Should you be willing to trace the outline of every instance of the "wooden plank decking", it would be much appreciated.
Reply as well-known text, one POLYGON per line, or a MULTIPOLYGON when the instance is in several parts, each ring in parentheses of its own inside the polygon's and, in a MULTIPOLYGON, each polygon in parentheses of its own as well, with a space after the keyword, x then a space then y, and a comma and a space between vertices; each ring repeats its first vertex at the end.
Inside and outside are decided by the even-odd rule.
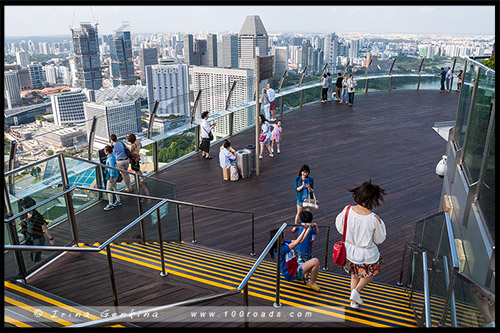
MULTIPOLYGON (((159 173, 156 177, 176 184, 178 200, 207 205, 255 212, 255 252, 259 255, 269 239, 269 231, 285 222, 292 223, 296 212, 293 181, 302 163, 311 166, 317 196, 321 204, 320 210, 314 212, 314 221, 323 226, 331 226, 327 267, 331 272, 345 274, 332 262, 331 247, 340 237, 334 226, 335 215, 347 204, 353 204, 348 188, 370 178, 389 192, 386 203, 375 211, 386 223, 388 238, 379 248, 384 260, 381 273, 375 280, 394 285, 398 280, 404 241, 412 241, 415 222, 438 211, 443 180, 434 174, 435 167, 446 149, 446 142, 431 128, 435 122, 454 120, 459 94, 433 91, 394 91, 356 95, 354 106, 318 102, 284 115, 281 153, 272 158, 265 156, 261 163, 261 175, 233 182, 223 182, 217 155, 220 144, 211 147, 213 161, 203 160, 198 153, 159 173)), ((27 281, 35 286, 84 305, 111 305, 111 289, 107 273, 89 280, 77 271, 107 271, 105 257, 96 260, 97 255, 68 253, 60 260, 27 281), (76 281, 86 285, 76 287, 76 281)), ((153 305, 166 304, 216 292, 214 288, 170 276, 168 283, 160 276, 144 279, 142 270, 129 264, 115 263, 119 290, 131 290, 119 293, 121 305, 153 305), (140 287, 142 283, 153 279, 149 287, 140 287), (142 288, 144 292, 137 295, 134 291, 142 288)), ((250 217, 246 215, 208 211, 195 208, 196 240, 201 244, 248 255, 251 251, 250 217)), ((191 209, 180 208, 182 237, 184 241, 192 241, 191 209)), ((313 251, 323 265, 326 245, 326 228, 322 228, 315 242, 313 251)), ((230 139, 236 150, 254 142, 254 130, 248 130, 230 139)), ((134 215, 122 220, 106 219, 106 229, 115 224, 117 230, 130 222, 134 215)), ((94 214, 85 220, 87 225, 95 225, 98 233, 104 214, 94 214)), ((228 301, 241 306, 241 297, 228 301)), ((297 237, 287 230, 287 238, 297 237)), ((250 305, 257 305, 259 301, 252 301, 250 305)), ((121 207, 125 213, 128 207, 121 207)))

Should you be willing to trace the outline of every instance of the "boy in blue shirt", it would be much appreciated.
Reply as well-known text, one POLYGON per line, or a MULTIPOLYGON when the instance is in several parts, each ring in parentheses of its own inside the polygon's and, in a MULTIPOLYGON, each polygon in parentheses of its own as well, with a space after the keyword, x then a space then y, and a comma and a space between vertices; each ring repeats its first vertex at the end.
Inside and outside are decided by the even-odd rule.
MULTIPOLYGON (((298 245, 301 244, 311 231, 311 227, 310 224, 305 227, 305 231, 294 240, 284 240, 284 232, 282 235, 281 249, 280 268, 282 274, 286 281, 292 281, 296 279, 300 279, 304 281, 304 276, 310 273, 311 278, 305 285, 317 292, 321 291, 319 287, 316 283, 319 271, 319 261, 317 258, 313 258, 303 263, 299 263, 295 254, 294 248, 298 245)), ((274 260, 274 254, 277 249, 277 242, 275 242, 270 251, 270 255, 274 260)), ((278 230, 272 230, 270 234, 271 239, 278 230)))
POLYGON ((298 262, 303 263, 313 258, 312 253, 312 247, 315 237, 319 230, 316 223, 311 223, 313 219, 313 214, 308 211, 302 211, 300 214, 301 226, 299 230, 298 238, 304 232, 306 227, 310 224, 311 232, 305 238, 303 242, 296 246, 295 250, 297 254, 298 262))

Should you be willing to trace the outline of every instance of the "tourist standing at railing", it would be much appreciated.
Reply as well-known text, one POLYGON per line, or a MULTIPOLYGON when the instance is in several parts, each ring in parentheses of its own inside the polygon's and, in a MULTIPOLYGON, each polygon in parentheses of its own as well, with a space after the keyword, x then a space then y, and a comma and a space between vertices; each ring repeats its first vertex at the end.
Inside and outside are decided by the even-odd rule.
POLYGON ((202 154, 201 157, 207 159, 212 159, 212 158, 209 153, 210 147, 210 143, 213 138, 212 129, 216 124, 214 121, 211 125, 208 121, 209 113, 210 112, 206 111, 201 114, 201 118, 202 118, 200 126, 201 130, 201 135, 202 141, 200 145, 200 149, 202 150, 202 154))
POLYGON ((328 91, 328 84, 327 75, 323 73, 322 88, 321 94, 322 94, 321 98, 321 102, 327 102, 328 95, 327 97, 328 91))
POLYGON ((451 90, 450 84, 450 80, 451 80, 453 74, 451 69, 450 67, 446 68, 448 69, 446 75, 446 90, 449 91, 451 90))
MULTIPOLYGON (((111 142, 110 145, 113 149, 113 153, 116 158, 116 167, 123 170, 128 171, 130 163, 129 158, 126 153, 124 149, 128 149, 123 142, 119 142, 115 134, 111 134, 110 138, 111 142)), ((131 185, 130 177, 127 172, 122 172, 122 176, 126 186, 126 189, 123 191, 129 193, 133 192, 131 185)))
MULTIPOLYGON (((112 191, 119 192, 117 185, 117 180, 119 176, 119 172, 116 170, 107 168, 105 169, 106 191, 112 191)), ((115 154, 113 152, 114 148, 108 145, 104 147, 104 152, 107 156, 106 166, 117 167, 117 163, 115 154)), ((113 201, 113 193, 108 193, 108 205, 103 209, 107 211, 111 210, 118 206, 122 206, 122 201, 120 196, 116 193, 116 201, 113 201)))
MULTIPOLYGON (((55 243, 54 239, 51 235, 46 221, 40 213, 36 209, 27 213, 20 223, 21 230, 22 230, 25 237, 25 245, 42 246, 45 244, 44 232, 49 239, 50 246, 53 246, 55 243)), ((28 196, 22 199, 21 206, 24 211, 36 205, 35 200, 28 196)), ((32 251, 29 255, 33 263, 41 262, 41 257, 42 251, 32 251)))
POLYGON ((267 92, 269 99, 270 103, 270 107, 271 117, 270 121, 274 121, 276 120, 276 116, 275 99, 276 95, 274 89, 273 90, 270 83, 268 83, 267 86, 267 92))
POLYGON ((331 75, 331 73, 327 72, 328 89, 327 96, 327 101, 332 101, 333 97, 333 79, 331 75))
MULTIPOLYGON (((132 171, 141 176, 143 176, 143 172, 140 169, 140 150, 142 147, 141 141, 136 138, 135 134, 131 133, 127 136, 127 142, 131 143, 130 150, 132 154, 132 158, 130 160, 131 167, 132 171)), ((146 178, 142 177, 139 177, 140 187, 148 197, 150 195, 149 190, 146 185, 146 178)))
POLYGON ((231 151, 231 145, 229 141, 225 140, 223 145, 223 149, 220 150, 219 155, 219 159, 220 167, 222 168, 223 176, 223 180, 230 180, 230 171, 231 161, 237 160, 236 159, 236 157, 234 153, 233 154, 234 150, 231 151))
POLYGON ((260 100, 263 104, 263 108, 266 119, 270 119, 270 101, 266 88, 262 89, 262 92, 260 100))
MULTIPOLYGON (((306 239, 311 231, 311 226, 307 224, 305 231, 294 240, 284 240, 285 235, 282 233, 281 245, 280 270, 282 275, 286 281, 292 281, 298 279, 305 281, 305 276, 310 275, 310 279, 306 282, 306 286, 317 292, 322 291, 316 283, 319 271, 319 261, 317 258, 313 258, 303 263, 299 263, 296 255, 294 249, 306 239)), ((277 252, 277 242, 275 242, 269 252, 272 258, 274 259, 275 252, 277 252)), ((270 238, 272 239, 278 230, 278 229, 270 231, 270 238)))
POLYGON ((354 79, 353 75, 351 74, 349 79, 347 83, 348 89, 348 105, 351 106, 353 105, 355 91, 357 84, 357 83, 354 79))
POLYGON ((441 68, 441 70, 440 74, 435 75, 441 77, 441 83, 440 92, 444 92, 445 90, 445 86, 444 86, 446 78, 447 73, 444 68, 441 68))
POLYGON ((264 146, 266 146, 269 152, 269 156, 272 157, 274 156, 270 145, 270 139, 272 134, 271 129, 271 127, 265 116, 261 114, 259 117, 261 125, 261 132, 259 136, 260 147, 259 158, 260 159, 264 158, 263 157, 264 146))
POLYGON ((348 97, 348 84, 347 86, 348 79, 348 75, 346 74, 343 79, 342 82, 342 89, 340 101, 339 103, 341 104, 343 103, 347 104, 348 102, 347 95, 348 97))
MULTIPOLYGON (((380 266, 383 261, 376 244, 381 244, 386 238, 386 230, 384 222, 374 213, 371 211, 372 207, 376 207, 380 206, 380 201, 385 201, 383 196, 387 194, 385 190, 374 184, 370 180, 354 188, 348 189, 357 205, 351 207, 347 213, 347 227, 345 239, 346 258, 346 262, 343 268, 351 277, 351 293, 350 297, 351 303, 351 307, 358 308, 363 302, 361 298, 360 293, 363 289, 380 271, 380 266)), ((335 224, 339 233, 343 234, 345 215, 349 206, 346 206, 342 212, 337 215, 335 224)))
POLYGON ((459 92, 461 88, 462 83, 463 71, 464 70, 459 70, 459 73, 457 75, 457 90, 455 91, 459 92))
MULTIPOLYGON (((296 204, 297 212, 295 218, 295 224, 298 224, 300 220, 300 214, 303 210, 304 212, 303 203, 304 200, 309 197, 309 193, 312 193, 314 190, 314 179, 310 175, 310 170, 309 166, 304 164, 300 169, 298 174, 295 179, 294 184, 296 195, 296 204)), ((291 230, 293 233, 297 230, 295 226, 291 230)), ((306 207, 306 211, 310 211, 310 209, 306 207)))
POLYGON ((337 77, 336 84, 336 90, 335 94, 338 101, 339 100, 341 104, 342 103, 341 101, 342 83, 343 79, 341 73, 339 72, 337 77))

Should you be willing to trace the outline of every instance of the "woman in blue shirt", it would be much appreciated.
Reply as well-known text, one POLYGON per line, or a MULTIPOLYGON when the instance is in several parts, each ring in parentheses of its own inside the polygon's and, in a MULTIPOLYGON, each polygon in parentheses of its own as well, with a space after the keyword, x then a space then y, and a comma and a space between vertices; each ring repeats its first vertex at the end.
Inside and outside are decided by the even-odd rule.
MULTIPOLYGON (((117 181, 119 175, 118 171, 114 169, 106 168, 105 179, 107 181, 106 186, 106 190, 118 192, 117 181)), ((109 145, 104 148, 104 153, 107 155, 106 166, 117 168, 116 158, 113 152, 113 148, 109 145)), ((119 195, 115 195, 117 200, 113 203, 113 194, 108 192, 108 205, 103 209, 106 211, 110 210, 117 206, 121 206, 122 204, 121 198, 119 195)))
MULTIPOLYGON (((295 185, 297 213, 295 219, 295 224, 298 224, 300 221, 300 214, 304 209, 302 205, 304 200, 309 197, 309 193, 313 192, 314 186, 314 181, 310 174, 310 170, 309 166, 304 164, 300 169, 298 175, 295 179, 295 185)), ((291 231, 294 232, 297 230, 294 226, 291 231)), ((306 208, 307 211, 310 211, 310 209, 306 208)))

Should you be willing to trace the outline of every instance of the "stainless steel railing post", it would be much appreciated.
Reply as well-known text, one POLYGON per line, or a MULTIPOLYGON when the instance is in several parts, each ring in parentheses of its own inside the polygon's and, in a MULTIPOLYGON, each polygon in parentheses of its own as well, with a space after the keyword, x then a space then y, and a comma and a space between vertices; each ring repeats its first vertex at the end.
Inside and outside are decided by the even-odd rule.
POLYGON ((280 234, 277 240, 276 239, 277 245, 277 253, 276 274, 276 296, 275 301, 273 305, 275 308, 279 308, 283 305, 279 302, 280 296, 280 276, 281 250, 281 244, 283 239, 283 235, 281 232, 280 234))
POLYGON ((111 281, 113 296, 113 302, 115 306, 118 306, 118 299, 117 295, 115 279, 111 253, 110 247, 109 243, 107 246, 106 244, 106 249, 108 261, 108 267, 111 281))
POLYGON ((192 243, 196 243, 197 241, 195 235, 195 230, 194 213, 194 207, 191 207, 192 226, 192 234, 193 236, 192 243))
POLYGON ((165 269, 164 251, 163 246, 163 241, 162 232, 160 215, 159 208, 156 210, 157 218, 157 222, 159 238, 160 252, 162 268, 162 271, 160 272, 160 276, 167 276, 168 274, 165 269))

